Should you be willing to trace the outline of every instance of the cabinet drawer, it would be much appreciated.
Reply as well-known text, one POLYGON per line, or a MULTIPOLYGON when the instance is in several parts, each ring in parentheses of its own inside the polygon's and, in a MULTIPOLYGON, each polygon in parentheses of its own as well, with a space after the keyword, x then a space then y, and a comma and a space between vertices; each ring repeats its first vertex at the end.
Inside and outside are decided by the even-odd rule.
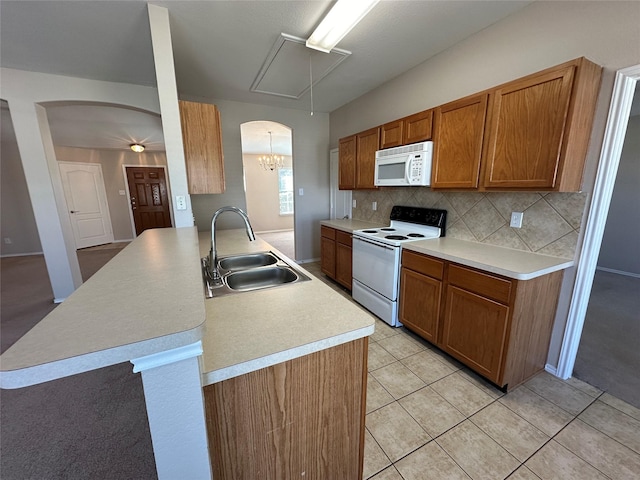
POLYGON ((321 225, 321 236, 324 237, 335 240, 336 236, 336 230, 332 228, 321 225))
POLYGON ((448 271, 448 282, 453 285, 508 305, 513 282, 507 279, 472 270, 459 266, 451 264, 448 271))
POLYGON ((352 239, 351 235, 345 232, 336 229, 335 233, 337 242, 351 247, 352 245, 352 239))
POLYGON ((402 256, 402 265, 407 268, 439 280, 442 280, 443 276, 444 262, 440 260, 436 259, 420 254, 404 250, 402 256))

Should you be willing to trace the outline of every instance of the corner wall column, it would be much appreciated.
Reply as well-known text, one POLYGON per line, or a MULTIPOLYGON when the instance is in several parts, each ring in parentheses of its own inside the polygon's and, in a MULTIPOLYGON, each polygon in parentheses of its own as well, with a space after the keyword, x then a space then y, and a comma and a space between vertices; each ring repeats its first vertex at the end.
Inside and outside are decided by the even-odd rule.
POLYGON ((8 102, 24 173, 47 269, 53 292, 55 303, 60 303, 83 283, 75 249, 75 244, 66 207, 56 200, 63 198, 61 181, 45 108, 29 100, 21 101, 11 98, 8 102))
POLYGON ((203 352, 201 341, 190 345, 131 360, 134 373, 141 372, 158 478, 162 480, 184 479, 197 480, 208 480, 212 478, 206 427, 203 394, 199 362, 199 357, 203 352))

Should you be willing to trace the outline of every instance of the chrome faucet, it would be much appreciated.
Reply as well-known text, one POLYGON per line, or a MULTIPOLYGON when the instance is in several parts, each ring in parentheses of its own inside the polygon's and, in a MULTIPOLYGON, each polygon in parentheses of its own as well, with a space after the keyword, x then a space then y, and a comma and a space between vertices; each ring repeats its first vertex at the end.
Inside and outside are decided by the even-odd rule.
POLYGON ((215 234, 216 229, 215 228, 216 222, 219 215, 224 212, 229 211, 237 213, 244 221, 247 235, 250 241, 255 241, 255 236, 248 217, 244 211, 236 207, 230 206, 226 206, 219 209, 213 214, 211 222, 211 247, 208 258, 209 265, 208 266, 208 274, 214 285, 218 285, 222 283, 218 267, 215 234))

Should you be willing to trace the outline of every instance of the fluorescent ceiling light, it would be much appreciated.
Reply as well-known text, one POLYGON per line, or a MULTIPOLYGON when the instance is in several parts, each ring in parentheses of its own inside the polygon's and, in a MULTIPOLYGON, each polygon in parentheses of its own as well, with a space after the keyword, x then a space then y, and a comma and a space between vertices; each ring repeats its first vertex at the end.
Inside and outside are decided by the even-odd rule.
POLYGON ((377 4, 379 0, 338 0, 334 6, 324 18, 306 42, 307 47, 327 53, 331 51, 344 36, 377 4))

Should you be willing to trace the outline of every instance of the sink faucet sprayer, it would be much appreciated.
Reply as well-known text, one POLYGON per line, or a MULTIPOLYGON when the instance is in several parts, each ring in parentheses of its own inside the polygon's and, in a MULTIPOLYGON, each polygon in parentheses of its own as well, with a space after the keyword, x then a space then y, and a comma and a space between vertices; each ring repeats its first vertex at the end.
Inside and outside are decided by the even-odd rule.
POLYGON ((217 218, 222 212, 229 211, 237 213, 244 221, 247 235, 250 241, 255 241, 255 236, 248 217, 244 211, 236 207, 230 206, 226 206, 219 209, 213 214, 211 222, 211 247, 208 259, 209 264, 208 273, 210 277, 213 281, 214 285, 218 285, 221 283, 221 279, 218 268, 217 255, 215 237, 215 226, 217 218))

